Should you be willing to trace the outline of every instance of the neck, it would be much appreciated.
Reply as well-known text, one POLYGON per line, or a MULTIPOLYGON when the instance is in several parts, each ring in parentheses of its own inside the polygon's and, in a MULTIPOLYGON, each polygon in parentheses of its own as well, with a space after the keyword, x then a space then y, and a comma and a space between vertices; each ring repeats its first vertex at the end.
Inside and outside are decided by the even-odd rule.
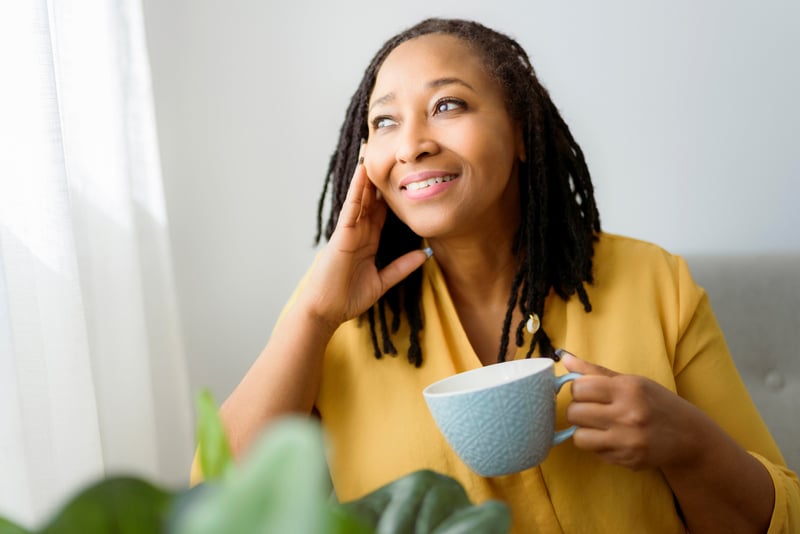
MULTIPOLYGON (((512 236, 505 235, 494 238, 487 236, 479 240, 471 239, 462 241, 452 240, 428 240, 447 285, 451 298, 465 332, 476 354, 484 365, 497 362, 500 335, 507 311, 511 288, 518 264, 512 249, 512 236)), ((512 342, 505 353, 506 360, 514 357, 515 348, 512 342)), ((513 322, 518 322, 522 315, 515 308, 513 322)))
POLYGON ((486 214, 477 214, 473 222, 462 227, 460 232, 428 239, 429 246, 433 249, 438 264, 446 280, 450 294, 456 304, 465 304, 471 306, 500 306, 505 310, 510 294, 510 289, 518 267, 517 259, 513 252, 513 239, 521 220, 519 205, 519 192, 517 180, 511 180, 497 207, 486 214))
POLYGON ((518 266, 517 258, 513 255, 512 244, 513 236, 511 232, 504 231, 483 235, 480 240, 472 237, 445 240, 433 239, 429 240, 429 244, 433 250, 438 264, 446 280, 453 301, 458 305, 493 307, 498 306, 505 310, 510 293, 510 289, 518 266))

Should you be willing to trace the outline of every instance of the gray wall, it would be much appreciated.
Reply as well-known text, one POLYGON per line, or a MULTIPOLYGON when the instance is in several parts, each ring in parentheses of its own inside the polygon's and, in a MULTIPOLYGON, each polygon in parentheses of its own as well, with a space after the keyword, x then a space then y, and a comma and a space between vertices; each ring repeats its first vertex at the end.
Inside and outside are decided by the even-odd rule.
POLYGON ((175 267, 193 390, 209 385, 220 401, 229 393, 264 344, 281 307, 311 259, 317 196, 346 106, 368 60, 387 37, 428 15, 472 17, 516 37, 531 55, 534 65, 584 150, 594 178, 604 229, 660 243, 676 253, 800 251, 800 156, 797 150, 800 84, 800 3, 788 0, 659 2, 575 0, 568 2, 462 0, 439 2, 407 0, 401 4, 361 0, 349 2, 270 1, 143 0, 147 29, 175 267))

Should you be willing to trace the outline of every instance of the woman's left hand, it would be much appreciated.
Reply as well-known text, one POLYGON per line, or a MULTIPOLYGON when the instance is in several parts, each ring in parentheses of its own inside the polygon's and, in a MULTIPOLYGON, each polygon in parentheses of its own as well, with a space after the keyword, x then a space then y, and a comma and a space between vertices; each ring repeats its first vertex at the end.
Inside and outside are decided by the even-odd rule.
POLYGON ((607 462, 635 470, 649 468, 659 469, 670 487, 682 511, 688 532, 766 532, 772 518, 775 490, 770 475, 761 462, 749 454, 709 417, 697 407, 661 385, 645 377, 621 374, 579 359, 564 351, 562 360, 567 369, 585 375, 572 382, 573 401, 567 408, 567 421, 579 427, 573 435, 575 447, 598 454, 607 462))
POLYGON ((583 373, 583 377, 576 379, 572 384, 572 401, 567 409, 568 423, 579 426, 572 439, 578 448, 596 453, 608 462, 636 470, 646 468, 661 468, 678 462, 690 460, 697 444, 692 436, 688 435, 691 424, 687 424, 698 415, 699 409, 669 390, 652 380, 641 376, 620 374, 608 369, 582 360, 564 351, 562 360, 568 371, 583 373))

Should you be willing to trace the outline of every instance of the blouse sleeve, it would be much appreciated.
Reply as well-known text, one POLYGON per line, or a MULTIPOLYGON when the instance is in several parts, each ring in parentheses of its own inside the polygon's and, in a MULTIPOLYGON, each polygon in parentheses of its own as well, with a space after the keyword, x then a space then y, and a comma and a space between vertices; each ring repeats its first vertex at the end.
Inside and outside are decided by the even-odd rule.
POLYGON ((763 464, 770 474, 775 490, 775 501, 769 534, 800 532, 800 485, 797 474, 787 468, 785 461, 753 402, 735 366, 705 291, 694 283, 684 259, 678 258, 678 287, 680 332, 674 359, 674 368, 677 393, 697 406, 711 417, 735 440, 746 450, 763 464))

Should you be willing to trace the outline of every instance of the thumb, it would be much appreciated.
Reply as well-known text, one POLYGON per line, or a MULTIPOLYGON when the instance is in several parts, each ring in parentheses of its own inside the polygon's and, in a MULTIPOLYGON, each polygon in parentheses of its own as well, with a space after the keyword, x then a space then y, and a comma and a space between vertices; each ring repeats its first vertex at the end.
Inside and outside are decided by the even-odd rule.
POLYGON ((556 355, 560 357, 567 370, 571 372, 577 372, 586 375, 599 375, 611 377, 618 375, 618 373, 604 367, 585 361, 562 349, 556 350, 556 355))
POLYGON ((379 272, 382 284, 382 291, 384 292, 401 281, 422 265, 430 256, 429 248, 425 250, 417 250, 406 253, 395 260, 379 272))

